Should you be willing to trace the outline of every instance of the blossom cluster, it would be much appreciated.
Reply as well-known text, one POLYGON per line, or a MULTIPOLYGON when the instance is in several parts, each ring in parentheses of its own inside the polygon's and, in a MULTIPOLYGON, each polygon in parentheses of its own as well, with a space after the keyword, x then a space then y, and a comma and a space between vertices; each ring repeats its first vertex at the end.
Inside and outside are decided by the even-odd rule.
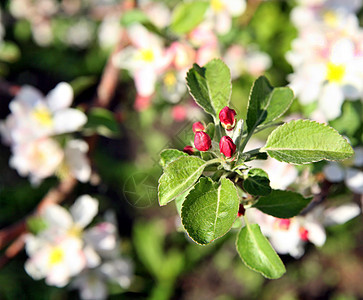
MULTIPOLYGON (((244 47, 240 45, 231 45, 223 52, 219 36, 227 33, 231 30, 232 18, 240 15, 244 12, 246 4, 244 0, 227 1, 223 0, 211 0, 209 8, 202 23, 192 30, 176 39, 169 40, 149 30, 137 22, 126 28, 126 33, 130 41, 130 45, 118 53, 114 60, 114 64, 120 68, 128 70, 134 79, 137 93, 135 105, 136 110, 142 110, 148 107, 156 90, 160 90, 161 96, 170 103, 178 103, 186 93, 186 87, 185 76, 188 69, 195 63, 202 66, 215 57, 223 57, 227 65, 231 67, 232 77, 236 78, 245 72, 258 76, 272 64, 269 56, 251 47, 244 47)), ((157 2, 146 2, 142 1, 139 8, 147 15, 152 23, 161 31, 165 31, 171 23, 171 12, 167 6, 157 2)))
POLYGON ((316 102, 318 106, 311 117, 321 121, 330 121, 341 115, 341 107, 344 100, 362 100, 363 90, 363 30, 359 25, 359 21, 355 13, 361 6, 361 2, 353 0, 343 1, 324 0, 314 1, 306 1, 300 0, 298 6, 291 12, 291 18, 298 30, 298 37, 293 42, 291 51, 287 53, 287 59, 293 67, 294 71, 289 77, 291 87, 295 92, 301 104, 305 105, 316 102))
POLYGON ((107 282, 113 282, 124 288, 128 288, 131 282, 133 267, 129 261, 120 256, 120 244, 115 223, 113 220, 99 223, 92 227, 86 229, 98 212, 98 201, 87 194, 78 198, 68 211, 59 205, 53 204, 46 206, 39 216, 46 226, 36 234, 27 234, 26 239, 26 251, 29 257, 25 264, 25 270, 31 277, 37 280, 45 278, 46 284, 64 288, 73 277, 71 287, 79 289, 81 299, 107 299, 107 282))
POLYGON ((86 122, 87 118, 85 114, 79 110, 69 107, 73 100, 73 92, 72 87, 67 83, 64 82, 60 83, 45 97, 36 88, 29 86, 23 86, 19 91, 16 97, 10 102, 9 107, 11 112, 5 120, 0 123, 0 131, 4 143, 11 146, 12 154, 10 161, 10 166, 17 170, 21 176, 29 176, 30 181, 34 184, 38 184, 45 178, 55 174, 61 177, 72 176, 83 182, 88 181, 91 174, 91 169, 86 154, 88 150, 88 144, 82 140, 71 138, 65 134, 79 130, 86 122))

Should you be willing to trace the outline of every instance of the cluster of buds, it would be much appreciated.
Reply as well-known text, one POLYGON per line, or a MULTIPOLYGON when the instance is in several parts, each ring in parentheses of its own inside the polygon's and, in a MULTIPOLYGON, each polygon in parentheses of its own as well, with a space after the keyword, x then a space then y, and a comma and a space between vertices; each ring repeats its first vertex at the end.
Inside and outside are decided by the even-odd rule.
MULTIPOLYGON (((202 151, 208 151, 211 147, 212 142, 210 137, 205 131, 205 126, 200 122, 195 122, 192 127, 194 134, 194 146, 197 150, 202 151)), ((235 110, 231 109, 227 106, 220 111, 219 115, 219 119, 223 127, 228 131, 233 130, 236 124, 235 114, 236 115, 235 110)), ((236 150, 236 146, 233 141, 229 136, 223 136, 220 141, 219 145, 220 149, 220 153, 224 154, 226 158, 231 158, 234 154, 236 150)), ((194 148, 188 144, 183 151, 191 155, 194 153, 194 148)))
MULTIPOLYGON (((227 106, 220 111, 219 115, 219 119, 221 123, 222 127, 229 131, 233 130, 236 124, 236 120, 235 116, 236 114, 235 110, 232 109, 227 106)), ((231 158, 235 152, 236 150, 236 146, 233 141, 229 136, 223 136, 220 141, 219 145, 220 149, 220 152, 226 156, 227 158, 231 158)))

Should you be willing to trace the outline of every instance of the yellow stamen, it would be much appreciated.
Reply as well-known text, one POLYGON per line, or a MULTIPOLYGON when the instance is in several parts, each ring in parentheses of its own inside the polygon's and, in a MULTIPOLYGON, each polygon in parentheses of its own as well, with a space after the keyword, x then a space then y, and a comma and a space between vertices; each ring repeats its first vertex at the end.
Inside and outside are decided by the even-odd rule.
POLYGON ((328 63, 327 68, 327 80, 331 82, 336 82, 338 83, 342 81, 345 74, 345 66, 343 65, 339 65, 331 63, 328 63))
POLYGON ((323 15, 323 19, 326 24, 333 27, 337 25, 338 18, 337 17, 336 13, 335 13, 332 11, 326 11, 323 15))
POLYGON ((58 264, 63 261, 64 257, 64 250, 62 248, 58 247, 54 247, 51 252, 49 258, 49 264, 52 266, 58 264))
POLYGON ((218 12, 222 11, 225 7, 224 3, 220 0, 211 0, 211 7, 214 11, 218 12))
POLYGON ((68 178, 71 172, 69 166, 63 161, 59 166, 56 171, 56 174, 59 179, 64 179, 68 178))
POLYGON ((68 232, 69 235, 79 238, 77 237, 81 237, 82 233, 82 228, 78 227, 80 226, 75 225, 69 229, 68 232))
POLYGON ((52 116, 49 110, 45 107, 38 107, 34 109, 33 114, 34 117, 41 125, 49 127, 52 126, 53 123, 52 116))
POLYGON ((170 72, 166 73, 166 74, 164 78, 164 83, 167 87, 171 87, 175 85, 177 81, 176 78, 175 74, 173 72, 170 72))
POLYGON ((139 51, 138 58, 146 62, 153 62, 155 60, 155 56, 154 53, 152 49, 143 49, 139 51))

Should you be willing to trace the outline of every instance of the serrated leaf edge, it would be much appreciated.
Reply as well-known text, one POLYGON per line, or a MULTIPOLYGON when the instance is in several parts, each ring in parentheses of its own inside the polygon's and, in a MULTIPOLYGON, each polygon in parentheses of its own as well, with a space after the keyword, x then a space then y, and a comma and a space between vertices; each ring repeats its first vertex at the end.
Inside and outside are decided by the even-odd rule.
MULTIPOLYGON (((232 229, 233 225, 237 218, 237 213, 235 219, 231 226, 226 233, 222 235, 215 238, 208 243, 202 244, 204 243, 200 243, 190 236, 188 231, 185 229, 183 221, 183 216, 182 218, 183 213, 184 203, 183 203, 181 211, 181 219, 183 227, 188 236, 191 240, 197 244, 202 246, 206 246, 225 235, 232 229)), ((204 178, 208 178, 212 183, 216 183, 213 180, 208 177, 201 177, 204 178)), ((236 191, 238 197, 238 193, 235 186, 234 185, 232 181, 233 186, 236 191)), ((186 198, 195 187, 195 185, 189 192, 186 198)), ((219 192, 221 185, 220 185, 217 190, 219 192)), ((230 180, 226 178, 228 180, 231 182, 230 180)), ((199 181, 198 182, 199 184, 199 181)))
MULTIPOLYGON (((161 204, 160 201, 160 191, 159 186, 160 188, 160 182, 162 178, 166 175, 166 174, 165 170, 164 172, 160 177, 158 181, 158 198, 159 206, 164 206, 175 199, 177 197, 187 190, 187 189, 191 187, 189 187, 184 190, 180 193, 168 201, 164 204, 161 204)), ((173 161, 166 166, 165 169, 173 163, 176 162, 181 159, 188 156, 182 156, 173 161)), ((205 168, 206 164, 207 165, 209 164, 207 163, 203 160, 198 157, 195 156, 195 158, 197 158, 204 162, 205 163, 196 170, 199 170, 201 168, 205 168)), ((195 171, 193 174, 196 173, 195 171)))
MULTIPOLYGON (((346 141, 352 151, 350 157, 354 155, 354 151, 352 147, 345 137, 340 134, 337 130, 325 123, 320 123, 316 121, 307 119, 300 119, 298 120, 294 120, 287 122, 282 125, 281 125, 271 132, 267 139, 266 143, 264 147, 260 148, 260 152, 265 152, 269 154, 269 156, 281 162, 286 162, 275 157, 269 153, 270 149, 266 149, 266 147, 265 147, 268 143, 270 139, 270 136, 277 130, 283 127, 288 125, 286 124, 291 124, 292 122, 296 123, 299 122, 303 123, 304 122, 308 122, 317 124, 322 125, 335 132, 342 138, 346 141)), ((307 162, 300 163, 288 162, 289 164, 298 165, 309 164, 314 162, 318 162, 322 160, 331 161, 342 161, 340 160, 334 160, 326 158, 323 158, 319 160, 314 160, 307 162)), ((301 149, 300 150, 309 151, 320 151, 318 150, 311 150, 301 149)), ((330 151, 331 152, 343 153, 344 152, 330 151)), ((348 159, 349 157, 346 158, 341 160, 343 160, 348 159)), ((295 150, 299 150, 299 149, 292 149, 295 150)), ((286 148, 282 148, 280 149, 284 149, 286 148)))
MULTIPOLYGON (((238 252, 239 256, 245 265, 250 269, 258 273, 259 273, 266 278, 271 279, 277 279, 282 277, 282 275, 286 273, 286 268, 282 261, 280 257, 272 246, 269 240, 262 234, 263 236, 267 241, 274 252, 277 256, 279 260, 282 264, 284 267, 284 271, 281 275, 281 276, 276 278, 268 276, 262 272, 249 265, 243 258, 238 248, 238 242, 239 236, 241 232, 244 227, 243 226, 238 233, 237 236, 235 244, 237 252, 238 252)), ((257 224, 259 227, 259 228, 261 232, 260 226, 257 224)), ((246 225, 245 227, 248 226, 250 225, 246 225)))

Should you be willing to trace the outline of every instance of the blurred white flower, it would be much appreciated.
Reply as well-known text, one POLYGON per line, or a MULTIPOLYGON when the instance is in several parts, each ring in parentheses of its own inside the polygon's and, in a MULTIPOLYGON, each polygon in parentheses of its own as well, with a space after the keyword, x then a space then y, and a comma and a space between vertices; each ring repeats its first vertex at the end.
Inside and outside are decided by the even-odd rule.
POLYGON ((232 79, 236 79, 244 73, 248 73, 254 76, 259 76, 267 70, 271 65, 271 59, 268 54, 258 51, 255 47, 251 47, 245 48, 240 45, 231 45, 226 51, 223 60, 227 64, 231 71, 232 79))
POLYGON ((37 185, 45 178, 53 175, 61 164, 64 157, 64 153, 58 143, 52 139, 48 138, 43 138, 31 142, 18 144, 13 147, 12 155, 9 162, 10 166, 18 171, 19 174, 24 177, 29 176, 32 184, 37 185))
POLYGON ((71 46, 78 48, 85 48, 92 42, 94 34, 95 28, 95 26, 93 22, 89 20, 85 19, 80 19, 82 20, 79 20, 74 24, 69 27, 66 34, 63 38, 64 42, 71 46))
POLYGON ((140 9, 148 16, 151 22, 159 28, 163 28, 167 27, 170 23, 171 19, 171 14, 169 9, 164 3, 146 0, 142 0, 139 4, 140 9))
POLYGON ((9 105, 11 113, 3 122, 0 122, 0 132, 5 143, 11 146, 12 150, 12 155, 9 163, 11 167, 15 168, 21 176, 29 176, 32 184, 38 184, 45 178, 56 174, 62 177, 71 175, 83 182, 89 181, 91 170, 86 154, 88 150, 88 146, 84 141, 78 140, 69 140, 65 145, 65 149, 62 148, 60 143, 53 137, 60 134, 72 132, 78 130, 86 123, 87 119, 86 115, 77 109, 69 108, 73 99, 73 90, 69 84, 63 82, 60 83, 44 97, 38 90, 30 86, 26 86, 22 87, 16 97, 9 105))
POLYGON ((98 201, 88 195, 83 195, 77 199, 70 209, 70 213, 65 209, 59 205, 53 204, 48 205, 40 214, 47 226, 45 230, 41 231, 37 236, 29 234, 26 239, 26 250, 29 258, 25 265, 26 272, 35 279, 39 279, 46 278, 46 283, 60 287, 65 286, 69 281, 71 277, 79 273, 87 266, 92 267, 96 267, 100 262, 99 256, 91 246, 85 244, 83 240, 83 230, 93 219, 98 211, 98 201))
POLYGON ((70 174, 81 182, 85 182, 89 181, 91 174, 91 169, 89 161, 86 155, 88 151, 88 145, 85 141, 81 140, 71 140, 68 141, 64 150, 64 161, 60 168, 60 172, 64 172, 67 174, 61 174, 66 176, 70 174))
POLYGON ((246 0, 210 0, 210 9, 208 13, 208 21, 213 23, 213 26, 217 33, 221 34, 225 34, 229 32, 231 28, 232 24, 232 18, 239 16, 243 14, 246 8, 246 0))
POLYGON ((247 209, 246 214, 250 222, 259 224, 263 234, 268 237, 275 250, 280 254, 288 254, 296 258, 300 257, 305 253, 304 246, 306 242, 310 242, 319 247, 323 246, 326 240, 326 233, 324 227, 336 224, 342 224, 352 219, 361 213, 360 209, 358 205, 354 203, 350 203, 339 206, 326 209, 320 206, 316 207, 310 212, 305 215, 297 216, 290 219, 280 219, 263 213, 257 209, 253 208, 247 209))
POLYGON ((150 32, 144 27, 138 24, 129 27, 127 31, 132 44, 132 46, 126 47, 115 56, 113 62, 117 67, 128 70, 134 78, 136 89, 138 94, 143 97, 151 96, 155 90, 155 85, 158 77, 170 63, 170 57, 167 56, 161 39, 157 36, 150 32))
POLYGON ((347 187, 353 192, 357 194, 363 194, 363 171, 361 170, 363 158, 363 147, 362 146, 354 148, 355 153, 353 161, 350 165, 347 165, 347 162, 342 163, 334 162, 328 162, 324 167, 323 171, 326 178, 328 180, 331 182, 340 182, 344 180, 347 187))
POLYGON ((104 48, 108 48, 112 47, 118 43, 122 36, 124 31, 121 26, 120 21, 120 16, 116 15, 111 15, 104 17, 101 24, 98 30, 98 39, 100 46, 104 48))
POLYGON ((25 142, 30 142, 40 138, 64 133, 76 131, 86 123, 87 119, 86 115, 77 109, 69 108, 73 100, 73 91, 71 86, 67 83, 61 82, 44 97, 36 88, 29 86, 23 86, 17 95, 9 105, 11 113, 0 125, 0 131, 5 142, 11 145, 21 144, 25 142))
POLYGON ((108 294, 107 287, 107 282, 112 282, 117 284, 122 288, 127 289, 131 283, 133 272, 133 265, 130 260, 126 259, 121 256, 120 242, 117 236, 117 231, 113 213, 111 219, 106 222, 100 223, 84 232, 84 239, 85 243, 94 249, 103 261, 94 269, 87 268, 72 282, 71 286, 79 290, 81 299, 88 300, 93 299, 97 300, 106 299, 108 294))
POLYGON ((26 241, 27 245, 32 243, 31 247, 26 247, 27 253, 30 257, 25 264, 25 270, 30 276, 37 280, 45 278, 48 285, 53 285, 59 287, 65 286, 69 281, 71 277, 81 272, 86 265, 86 259, 82 249, 83 245, 82 241, 78 238, 67 236, 63 239, 60 239, 54 242, 50 242, 39 239, 33 236, 28 236, 26 241))

